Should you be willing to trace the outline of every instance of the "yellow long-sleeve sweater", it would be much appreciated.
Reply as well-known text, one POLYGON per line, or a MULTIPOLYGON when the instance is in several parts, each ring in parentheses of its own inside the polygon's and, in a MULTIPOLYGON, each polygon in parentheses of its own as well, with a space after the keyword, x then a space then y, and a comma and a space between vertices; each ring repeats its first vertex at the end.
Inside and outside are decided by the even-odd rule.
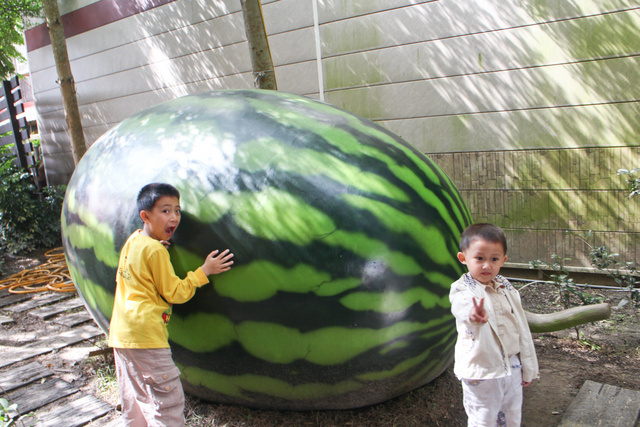
POLYGON ((197 288, 209 282, 208 278, 200 268, 188 273, 186 279, 180 279, 175 273, 167 249, 159 241, 141 234, 141 230, 137 230, 128 239, 121 251, 116 278, 116 289, 109 333, 109 346, 115 348, 169 348, 167 326, 171 313, 172 304, 185 302, 192 298, 197 288))

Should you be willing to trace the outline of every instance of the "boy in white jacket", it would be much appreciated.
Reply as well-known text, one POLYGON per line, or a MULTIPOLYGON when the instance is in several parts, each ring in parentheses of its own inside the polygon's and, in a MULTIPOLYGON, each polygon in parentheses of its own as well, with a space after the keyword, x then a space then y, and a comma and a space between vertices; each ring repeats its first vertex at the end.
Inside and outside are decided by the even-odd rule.
POLYGON ((518 292, 507 280, 498 274, 506 260, 507 244, 504 232, 498 227, 491 224, 479 223, 470 226, 462 233, 458 258, 470 271, 452 284, 450 295, 452 312, 456 319, 458 336, 455 349, 454 373, 462 382, 465 410, 468 417, 468 426, 521 426, 522 390, 538 377, 538 363, 532 338, 518 292))

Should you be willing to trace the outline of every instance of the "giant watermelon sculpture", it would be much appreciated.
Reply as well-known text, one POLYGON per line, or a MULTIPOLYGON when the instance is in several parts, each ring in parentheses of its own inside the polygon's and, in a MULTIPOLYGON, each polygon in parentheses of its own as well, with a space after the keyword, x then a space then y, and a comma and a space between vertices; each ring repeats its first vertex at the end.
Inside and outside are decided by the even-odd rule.
POLYGON ((68 186, 62 214, 64 248, 73 281, 95 320, 107 333, 111 312, 119 250, 130 233, 141 226, 135 207, 136 192, 146 183, 160 181, 174 184, 182 193, 183 218, 169 250, 178 275, 199 266, 209 250, 229 248, 235 253, 235 267, 198 291, 189 303, 175 307, 169 328, 174 359, 182 371, 185 390, 205 400, 274 409, 339 409, 359 407, 387 400, 427 383, 444 371, 451 361, 456 332, 448 301, 449 285, 463 272, 456 258, 458 236, 471 221, 469 213, 455 186, 432 162, 396 136, 369 121, 323 103, 280 92, 249 90, 216 92, 184 97, 156 106, 127 119, 101 137, 79 163, 68 186))

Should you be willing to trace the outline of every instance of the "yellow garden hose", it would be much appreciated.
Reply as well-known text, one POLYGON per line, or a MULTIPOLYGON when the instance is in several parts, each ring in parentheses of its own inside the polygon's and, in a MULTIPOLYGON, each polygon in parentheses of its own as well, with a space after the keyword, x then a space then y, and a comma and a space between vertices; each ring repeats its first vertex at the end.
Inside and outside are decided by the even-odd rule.
POLYGON ((71 280, 64 255, 62 246, 45 252, 47 260, 44 264, 16 273, 0 281, 0 290, 7 289, 11 293, 19 294, 49 291, 64 292, 74 292, 75 288, 71 280))

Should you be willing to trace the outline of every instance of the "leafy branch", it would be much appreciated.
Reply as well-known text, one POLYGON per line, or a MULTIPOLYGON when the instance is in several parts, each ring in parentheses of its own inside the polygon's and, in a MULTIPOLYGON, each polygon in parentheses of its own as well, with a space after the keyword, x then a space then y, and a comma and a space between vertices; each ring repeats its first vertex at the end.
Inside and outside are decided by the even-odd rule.
POLYGON ((621 176, 624 175, 629 175, 629 179, 626 180, 629 186, 629 198, 633 197, 640 194, 640 177, 637 177, 634 175, 640 172, 640 168, 636 168, 632 170, 622 169, 617 170, 617 174, 621 176))

